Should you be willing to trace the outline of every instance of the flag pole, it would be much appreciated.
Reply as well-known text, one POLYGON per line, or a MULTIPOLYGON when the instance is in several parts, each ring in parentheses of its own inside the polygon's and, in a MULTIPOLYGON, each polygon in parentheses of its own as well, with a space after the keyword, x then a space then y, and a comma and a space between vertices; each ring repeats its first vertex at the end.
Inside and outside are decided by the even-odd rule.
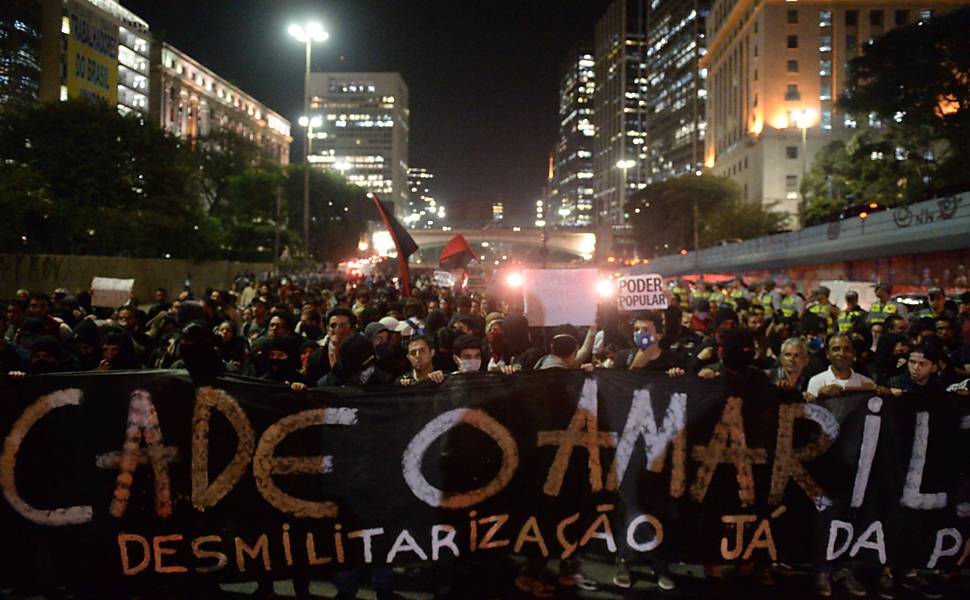
POLYGON ((401 273, 402 293, 405 298, 410 298, 410 275, 408 261, 408 257, 403 254, 397 237, 393 229, 381 203, 376 193, 370 192, 369 195, 373 199, 379 213, 388 231, 397 250, 399 265, 401 273))

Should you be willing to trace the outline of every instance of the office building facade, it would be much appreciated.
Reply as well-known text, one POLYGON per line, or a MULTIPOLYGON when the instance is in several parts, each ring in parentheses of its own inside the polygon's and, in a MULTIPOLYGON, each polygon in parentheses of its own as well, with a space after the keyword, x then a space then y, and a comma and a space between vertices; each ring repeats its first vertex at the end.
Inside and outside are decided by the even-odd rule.
POLYGON ((650 106, 647 131, 648 169, 647 182, 653 183, 689 174, 693 175, 703 169, 704 155, 706 80, 707 70, 700 67, 699 61, 706 52, 706 20, 710 7, 710 0, 655 0, 648 5, 647 76, 649 83, 648 102, 650 106))
POLYGON ((0 6, 0 106, 30 104, 39 98, 41 72, 40 58, 41 48, 41 6, 39 0, 5 0, 0 6))
POLYGON ((117 107, 121 114, 133 113, 147 117, 149 108, 150 66, 150 49, 151 43, 148 23, 113 0, 43 0, 41 40, 41 80, 39 97, 43 101, 65 100, 71 98, 97 98, 117 107))
POLYGON ((379 195, 382 200, 393 203, 396 215, 400 218, 406 217, 409 198, 408 173, 409 110, 407 85, 399 73, 311 73, 308 78, 306 92, 310 109, 310 117, 320 117, 321 125, 313 128, 310 135, 308 159, 311 166, 339 170, 349 182, 379 195))
POLYGON ((649 111, 646 55, 647 45, 647 0, 616 0, 596 25, 594 38, 595 78, 593 121, 595 132, 593 144, 593 181, 595 212, 594 221, 597 226, 618 230, 628 229, 626 204, 633 192, 646 186, 649 171, 646 132, 649 111))
POLYGON ((816 153, 830 141, 849 138, 860 127, 877 123, 858 123, 835 105, 845 86, 847 62, 861 54, 863 46, 896 27, 927 21, 938 14, 967 2, 951 1, 920 2, 806 0, 792 3, 781 0, 715 0, 707 20, 708 51, 700 66, 708 70, 707 135, 705 141, 705 164, 714 174, 731 177, 740 184, 747 199, 771 205, 793 217, 799 213, 801 183, 816 153))
POLYGON ((292 140, 289 121, 256 100, 185 53, 164 42, 152 49, 150 115, 164 130, 178 137, 192 139, 209 135, 221 129, 231 131, 261 146, 268 155, 281 165, 289 165, 289 151, 292 140))
POLYGON ((550 167, 548 190, 548 209, 545 220, 565 227, 590 227, 593 223, 593 143, 595 132, 594 120, 595 64, 590 44, 582 43, 571 48, 564 60, 560 82, 559 133, 550 167))
POLYGON ((433 193, 434 175, 430 169, 419 167, 409 167, 408 172, 408 186, 409 198, 404 221, 410 228, 427 229, 443 226, 446 216, 445 207, 438 202, 433 193))

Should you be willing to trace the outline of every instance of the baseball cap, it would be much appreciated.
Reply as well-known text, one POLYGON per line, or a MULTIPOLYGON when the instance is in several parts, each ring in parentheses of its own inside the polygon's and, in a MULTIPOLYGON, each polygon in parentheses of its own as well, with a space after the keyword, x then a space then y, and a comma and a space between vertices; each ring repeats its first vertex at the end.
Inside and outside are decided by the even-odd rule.
POLYGON ((410 326, 405 322, 399 321, 393 317, 388 316, 377 321, 389 331, 401 333, 407 336, 412 331, 410 326))
POLYGON ((383 324, 379 322, 372 322, 367 325, 364 330, 364 337, 371 341, 376 337, 376 335, 383 331, 388 331, 388 328, 383 324))

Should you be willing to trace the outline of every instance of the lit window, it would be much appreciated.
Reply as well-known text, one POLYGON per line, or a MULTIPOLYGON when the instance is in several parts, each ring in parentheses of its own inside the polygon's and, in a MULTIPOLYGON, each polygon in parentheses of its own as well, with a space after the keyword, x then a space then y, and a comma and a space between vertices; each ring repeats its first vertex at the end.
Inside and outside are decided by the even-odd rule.
POLYGON ((832 35, 819 35, 819 52, 832 52, 832 35))
POLYGON ((63 16, 62 21, 61 33, 68 35, 71 33, 71 29, 70 18, 67 16, 63 16))
POLYGON ((832 111, 826 110, 821 112, 821 116, 820 125, 822 129, 828 130, 832 130, 832 111))
POLYGON ((832 24, 832 11, 820 11, 819 16, 819 27, 830 27, 832 24))

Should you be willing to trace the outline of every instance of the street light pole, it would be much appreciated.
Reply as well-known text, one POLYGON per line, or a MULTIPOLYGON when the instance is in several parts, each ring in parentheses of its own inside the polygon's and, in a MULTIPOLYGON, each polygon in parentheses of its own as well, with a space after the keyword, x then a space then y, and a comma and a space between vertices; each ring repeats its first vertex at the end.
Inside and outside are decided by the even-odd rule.
MULTIPOLYGON (((308 257, 311 255, 310 248, 310 233, 309 180, 309 171, 310 167, 309 160, 310 150, 311 128, 307 126, 304 148, 303 196, 303 234, 305 251, 308 257)), ((309 102, 308 87, 311 64, 311 41, 308 36, 305 46, 306 50, 304 89, 304 107, 303 114, 309 116, 309 102)))
MULTIPOLYGON (((308 87, 311 70, 311 50, 313 42, 324 42, 329 38, 329 34, 318 22, 309 22, 304 25, 291 24, 288 29, 288 33, 298 41, 305 44, 304 110, 303 115, 309 119, 309 102, 308 87)), ((307 127, 303 156, 304 160, 303 195, 303 234, 306 251, 309 257, 310 251, 310 220, 309 197, 309 162, 311 129, 307 127)))

